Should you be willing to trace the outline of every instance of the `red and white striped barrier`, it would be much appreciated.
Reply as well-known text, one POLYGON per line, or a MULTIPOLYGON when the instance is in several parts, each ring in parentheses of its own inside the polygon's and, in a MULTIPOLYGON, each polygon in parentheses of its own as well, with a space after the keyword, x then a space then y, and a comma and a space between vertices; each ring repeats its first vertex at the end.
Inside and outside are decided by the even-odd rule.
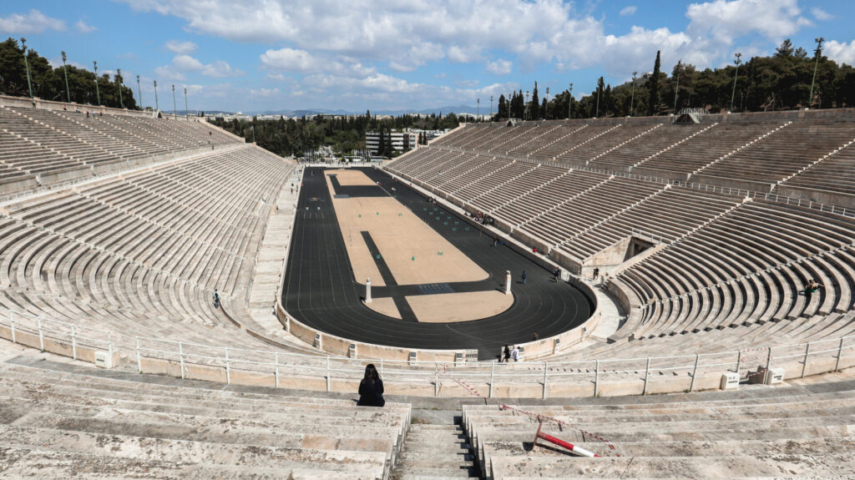
POLYGON ((533 444, 533 450, 537 445, 538 438, 562 447, 576 454, 587 457, 598 457, 600 456, 587 450, 546 434, 541 431, 543 423, 541 420, 533 444))
MULTIPOLYGON (((556 423, 560 427, 565 426, 581 433, 584 437, 589 438, 605 443, 611 451, 615 452, 613 456, 620 457, 613 443, 602 437, 594 434, 569 423, 553 417, 542 415, 527 411, 498 402, 497 406, 502 410, 508 410, 537 419, 540 423, 541 427, 544 420, 556 423)), ((447 366, 443 363, 442 372, 437 364, 436 377, 442 375, 446 376, 469 392, 472 395, 484 399, 486 405, 489 405, 491 400, 486 397, 482 396, 478 390, 453 376, 448 373, 447 366)), ((538 435, 545 440, 548 440, 544 436, 549 437, 549 441, 565 448, 569 445, 571 450, 583 455, 593 457, 601 457, 599 455, 550 436, 541 432, 540 426, 538 429, 538 435)))

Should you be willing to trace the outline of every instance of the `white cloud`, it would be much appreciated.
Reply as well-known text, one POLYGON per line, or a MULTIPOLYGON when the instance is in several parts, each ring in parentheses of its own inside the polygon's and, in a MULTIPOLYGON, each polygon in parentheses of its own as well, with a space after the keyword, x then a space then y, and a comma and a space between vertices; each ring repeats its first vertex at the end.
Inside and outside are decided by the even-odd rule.
POLYGON ((190 41, 184 41, 184 42, 173 40, 171 40, 166 42, 165 46, 168 50, 178 54, 187 54, 194 53, 197 49, 197 45, 190 41))
POLYGON ((277 50, 268 50, 259 57, 263 65, 291 72, 317 72, 323 69, 323 61, 317 59, 308 52, 304 50, 299 50, 288 48, 284 48, 277 50))
POLYGON ((487 71, 495 75, 506 75, 512 72, 513 62, 502 59, 498 59, 498 60, 487 63, 486 67, 487 71))
POLYGON ((156 74, 177 80, 183 80, 187 77, 182 73, 187 72, 196 72, 206 76, 215 78, 234 77, 244 75, 244 72, 238 69, 234 69, 225 61, 218 60, 211 64, 206 65, 197 59, 191 56, 182 54, 174 56, 171 66, 164 66, 156 68, 156 74))
POLYGON ((280 92, 278 88, 269 89, 263 88, 258 89, 251 89, 250 94, 255 97, 265 97, 278 96, 280 92))
POLYGON ((64 31, 66 26, 64 21, 46 16, 38 10, 32 9, 26 14, 11 14, 6 17, 0 17, 0 33, 5 34, 29 34, 42 33, 47 30, 64 31))
POLYGON ((80 21, 76 22, 75 27, 80 33, 90 33, 95 31, 98 29, 95 27, 87 24, 82 20, 78 20, 80 21))
POLYGON ((724 43, 731 44, 737 37, 755 32, 771 39, 781 38, 794 34, 802 26, 811 25, 808 20, 800 16, 801 12, 796 0, 716 0, 712 2, 690 5, 686 15, 691 21, 688 30, 700 35, 712 37, 724 43))
POLYGON ((844 63, 855 67, 855 40, 851 41, 849 44, 832 40, 825 43, 823 53, 827 57, 839 63, 844 63))
POLYGON ((186 80, 186 76, 182 73, 178 71, 172 66, 160 66, 154 69, 155 75, 157 79, 166 80, 181 81, 186 80))
POLYGON ((634 15, 637 11, 637 6, 632 5, 624 8, 619 12, 620 16, 630 16, 634 15))
POLYGON ((820 21, 828 21, 834 19, 835 17, 820 8, 816 7, 811 9, 811 12, 814 18, 820 21))
POLYGON ((466 48, 455 45, 448 48, 448 59, 453 62, 458 63, 468 63, 479 59, 479 48, 466 48))

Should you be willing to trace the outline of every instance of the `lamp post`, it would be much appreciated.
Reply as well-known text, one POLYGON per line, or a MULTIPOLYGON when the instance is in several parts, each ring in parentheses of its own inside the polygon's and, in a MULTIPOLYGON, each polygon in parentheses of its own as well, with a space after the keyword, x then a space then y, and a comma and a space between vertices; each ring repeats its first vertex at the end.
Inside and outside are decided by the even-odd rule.
POLYGON ((493 108, 493 95, 491 95, 490 98, 490 116, 492 122, 493 108))
POLYGON ((175 94, 175 86, 173 83, 172 85, 173 101, 174 105, 173 116, 175 118, 177 118, 177 106, 175 94))
POLYGON ((479 123, 480 121, 480 98, 477 98, 477 112, 479 123))
POLYGON ((138 84, 138 88, 139 106, 140 110, 143 110, 143 104, 141 95, 140 76, 141 75, 136 75, 136 79, 138 84))
POLYGON ((820 37, 815 39, 817 46, 815 53, 815 67, 810 91, 810 95, 808 103, 808 106, 810 106, 813 100, 813 94, 816 75, 818 67, 818 62, 821 55, 821 48, 824 41, 824 37, 820 37))
POLYGON ((118 85, 120 100, 120 105, 123 110, 124 108, 122 93, 122 86, 123 80, 121 74, 121 70, 117 68, 117 72, 116 79, 118 81, 118 85))
POLYGON ((185 103, 185 117, 189 119, 189 112, 187 98, 187 89, 185 85, 184 89, 185 103))
POLYGON ((734 103, 735 93, 738 77, 738 69, 741 62, 741 53, 738 52, 734 54, 736 58, 734 62, 736 66, 734 81, 732 92, 732 95, 730 107, 730 111, 732 112, 734 103))
POLYGON ((68 103, 71 103, 69 86, 67 74, 66 59, 67 59, 65 51, 62 51, 61 54, 63 65, 64 74, 66 86, 67 95, 67 99, 68 103))
POLYGON ((99 108, 101 106, 100 95, 98 78, 97 69, 97 61, 93 61, 93 65, 95 74, 96 92, 97 100, 99 108))
POLYGON ((597 85, 597 94, 596 109, 596 113, 595 118, 599 118, 599 108, 600 92, 601 88, 600 87, 600 83, 598 80, 597 85))
POLYGON ((633 71, 632 84, 631 104, 630 111, 630 116, 633 116, 634 112, 634 92, 636 84, 637 75, 637 71, 633 71))
POLYGON ((29 93, 32 102, 33 98, 34 100, 30 76, 30 72, 27 58, 28 50, 26 46, 26 39, 22 37, 21 42, 22 45, 26 70, 29 93))
POLYGON ((549 95, 550 89, 548 86, 546 89, 546 110, 544 113, 544 120, 548 120, 548 115, 549 99, 549 95))
POLYGON ((573 83, 569 83, 568 104, 568 119, 569 121, 572 117, 571 112, 572 114, 572 97, 573 83))
POLYGON ((675 115, 677 112, 677 104, 679 88, 679 81, 682 68, 681 64, 681 60, 679 60, 676 68, 677 70, 677 74, 675 90, 675 95, 674 106, 673 110, 675 115))
POLYGON ((157 92, 157 82, 155 79, 153 82, 154 90, 156 101, 156 111, 159 111, 159 104, 157 92))

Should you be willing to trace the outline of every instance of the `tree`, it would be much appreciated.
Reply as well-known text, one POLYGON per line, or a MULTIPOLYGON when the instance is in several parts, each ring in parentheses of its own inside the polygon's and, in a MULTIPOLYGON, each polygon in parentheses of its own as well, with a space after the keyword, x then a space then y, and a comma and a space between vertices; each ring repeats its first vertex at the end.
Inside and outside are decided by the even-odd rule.
POLYGON ((780 58, 791 58, 794 52, 794 48, 792 43, 789 38, 783 41, 776 49, 775 57, 780 58))
POLYGON ((595 113, 594 116, 599 118, 600 106, 600 102, 604 87, 604 79, 601 75, 597 82, 596 99, 595 113))
POLYGON ((538 87, 537 82, 535 82, 530 105, 529 115, 530 119, 535 120, 540 119, 540 105, 538 93, 538 87))
POLYGON ((509 118, 509 107, 506 99, 503 93, 499 98, 498 103, 498 107, 496 117, 498 119, 504 119, 509 118))
POLYGON ((649 87, 648 115, 652 116, 656 114, 658 110, 659 100, 659 80, 661 64, 660 51, 657 52, 653 73, 649 82, 650 86, 649 87))

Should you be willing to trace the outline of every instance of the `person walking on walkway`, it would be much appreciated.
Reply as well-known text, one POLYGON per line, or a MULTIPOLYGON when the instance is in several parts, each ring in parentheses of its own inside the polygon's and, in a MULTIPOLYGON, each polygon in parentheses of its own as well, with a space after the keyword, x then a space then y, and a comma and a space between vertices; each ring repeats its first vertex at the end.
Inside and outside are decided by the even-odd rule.
POLYGON ((525 270, 523 270, 521 276, 522 284, 524 285, 526 284, 527 274, 525 270))
POLYGON ((507 364, 510 360, 511 356, 511 352, 508 345, 505 345, 503 350, 503 354, 500 358, 500 364, 503 360, 507 364))
POLYGON ((561 277, 561 271, 560 267, 557 267, 554 272, 554 279, 557 284, 560 281, 561 277))
POLYGON ((535 331, 532 336, 532 340, 535 341, 539 340, 539 336, 537 332, 535 331))
POLYGON ((358 392, 360 396, 357 406, 369 406, 382 407, 386 404, 383 396, 384 390, 382 379, 381 380, 374 364, 368 364, 365 369, 364 377, 360 383, 358 392))
POLYGON ((593 270, 593 280, 595 280, 598 278, 599 274, 599 268, 597 267, 596 266, 593 270))
POLYGON ((519 360, 520 350, 519 352, 519 347, 515 345, 514 349, 511 352, 511 356, 514 362, 518 362, 519 360))
POLYGON ((220 298, 217 289, 214 290, 213 296, 214 308, 217 309, 219 308, 220 304, 220 298))

